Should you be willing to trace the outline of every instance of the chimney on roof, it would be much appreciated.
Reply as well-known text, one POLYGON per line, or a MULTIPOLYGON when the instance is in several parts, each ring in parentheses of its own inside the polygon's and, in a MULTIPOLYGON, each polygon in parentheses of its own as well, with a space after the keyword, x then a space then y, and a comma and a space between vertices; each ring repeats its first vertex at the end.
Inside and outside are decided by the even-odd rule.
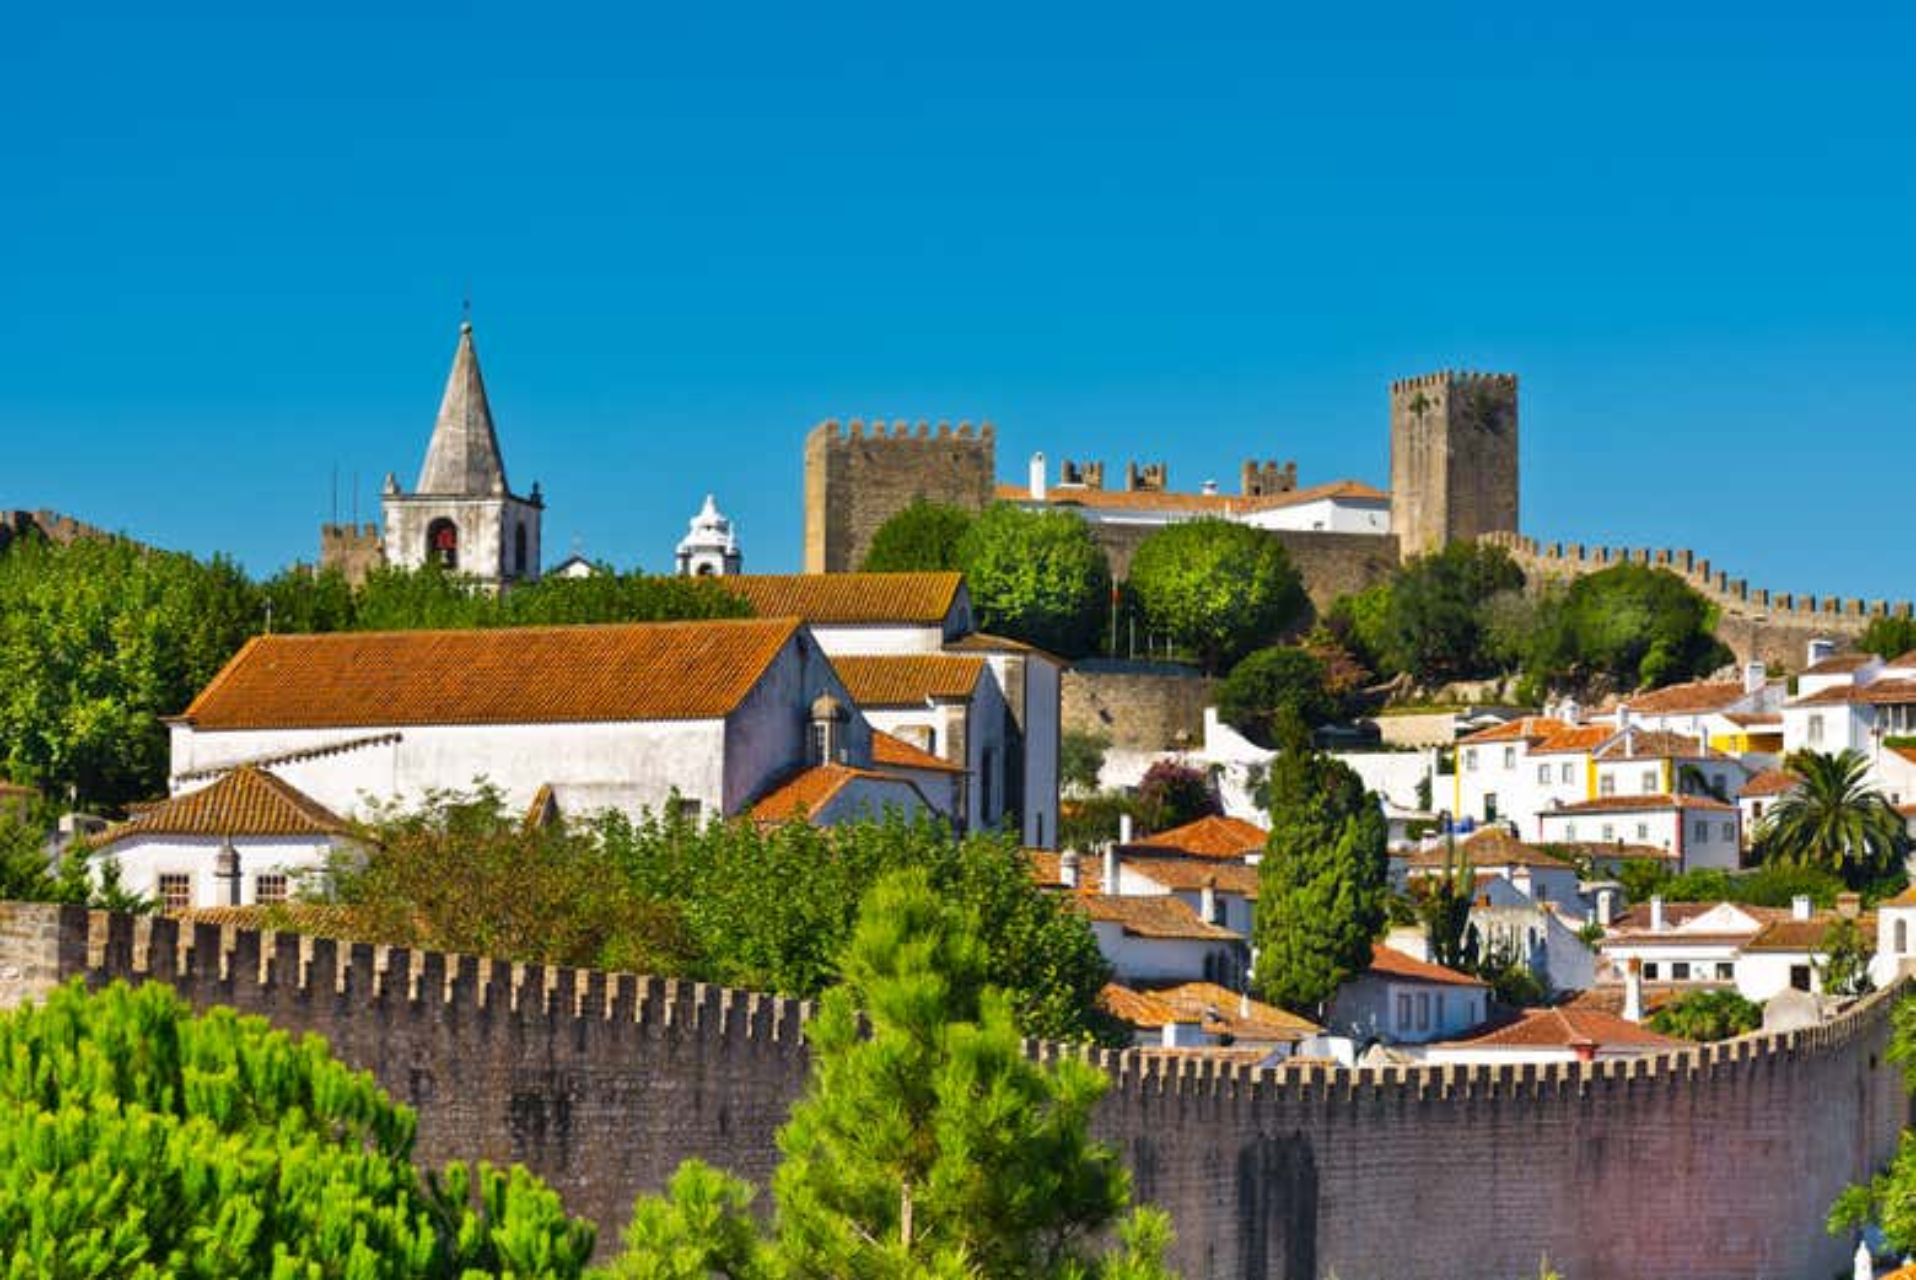
POLYGON ((1119 818, 1119 844, 1128 845, 1132 843, 1134 832, 1132 815, 1128 813, 1122 813, 1119 818))
POLYGON ((1643 1019, 1643 996, 1640 966, 1638 962, 1630 960, 1625 963, 1625 995, 1623 1003, 1622 1018, 1628 1021, 1638 1023, 1643 1019))
POLYGON ((1616 705, 1614 709, 1615 724, 1618 729, 1625 729, 1630 725, 1628 701, 1623 697, 1616 705))
POLYGON ((1791 916, 1794 921, 1809 921, 1812 917, 1812 903, 1809 895, 1794 895, 1791 901, 1791 916))
POLYGON ((1046 460, 1043 452, 1036 451, 1030 460, 1028 492, 1031 499, 1037 501, 1045 501, 1047 496, 1046 467, 1046 460))
POLYGON ((1848 919, 1857 919, 1861 912, 1861 896, 1856 892, 1844 892, 1837 895, 1836 900, 1836 910, 1841 917, 1848 919))
POLYGON ((1594 1061, 1597 1053, 1598 1043, 1588 1038, 1582 1037, 1571 1041, 1569 1046, 1574 1054, 1577 1062, 1589 1063, 1594 1061))
POLYGON ((1766 663, 1759 661, 1748 661, 1743 668, 1743 689, 1745 693, 1755 693, 1764 689, 1767 682, 1767 674, 1766 663))
POLYGON ((1597 923, 1604 927, 1610 926, 1618 911, 1618 890, 1610 886, 1598 889, 1595 894, 1595 918, 1597 923))
POLYGON ((223 891, 224 905, 239 906, 242 900, 240 856, 229 836, 224 836, 215 856, 214 875, 217 881, 224 881, 223 891))
POLYGON ((1649 902, 1650 918, 1650 929, 1655 932, 1663 932, 1666 927, 1665 901, 1662 896, 1656 894, 1651 897, 1649 902))
POLYGON ((1218 495, 1219 489, 1218 482, 1212 479, 1207 479, 1202 482, 1201 489, 1202 494, 1208 496, 1218 495))
POLYGON ((1203 920, 1210 924, 1219 923, 1217 916, 1218 908, 1215 877, 1210 873, 1203 878, 1200 891, 1200 913, 1203 920))
POLYGON ((1118 895, 1120 891, 1120 864, 1117 846, 1110 842, 1103 847, 1103 871, 1102 892, 1109 895, 1118 895))
POLYGON ((1508 867, 1508 878, 1516 890, 1525 898, 1532 900, 1536 895, 1530 867, 1516 864, 1508 867))
POLYGON ((1813 666, 1833 656, 1836 650, 1836 646, 1833 640, 1823 637, 1809 640, 1807 644, 1806 657, 1808 666, 1813 666))
POLYGON ((1711 752, 1710 736, 1707 728, 1702 724, 1698 729, 1697 735, 1699 756, 1707 757, 1711 752))
POLYGON ((1059 876, 1061 884, 1069 890, 1078 889, 1080 856, 1076 850, 1069 848, 1061 853, 1059 861, 1059 876))

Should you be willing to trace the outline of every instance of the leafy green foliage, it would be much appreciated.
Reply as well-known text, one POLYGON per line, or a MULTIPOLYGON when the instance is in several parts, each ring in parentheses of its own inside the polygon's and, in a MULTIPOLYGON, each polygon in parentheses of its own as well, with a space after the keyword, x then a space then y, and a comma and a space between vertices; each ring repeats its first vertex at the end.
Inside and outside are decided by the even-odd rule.
POLYGON ((959 548, 974 519, 961 508, 915 498, 910 504, 887 519, 876 532, 860 568, 867 572, 949 571, 962 569, 959 548))
POLYGON ((1111 579, 1106 559, 1086 522, 1069 511, 1030 512, 1001 503, 976 518, 958 546, 974 609, 984 629, 1013 637, 1067 657, 1078 657, 1094 650, 1100 638, 1111 592, 1111 579))
POLYGON ((1133 812, 1145 830, 1143 834, 1169 830, 1200 818, 1221 813, 1220 798, 1208 772, 1176 760, 1160 759, 1150 765, 1135 789, 1133 812))
POLYGON ((1127 586, 1144 611, 1148 625, 1195 654, 1206 671, 1216 675, 1256 648, 1273 642, 1304 610, 1307 600, 1300 578, 1279 541, 1268 532, 1236 522, 1207 518, 1169 524, 1150 535, 1137 549, 1130 564, 1127 586))
POLYGON ((561 1280, 582 1275, 595 1238, 592 1225, 567 1218, 556 1195, 524 1171, 454 1166, 423 1180, 410 1162, 415 1116, 383 1095, 370 1078, 336 1062, 316 1035, 297 1040, 224 1008, 197 1017, 167 986, 115 987, 90 995, 77 983, 54 992, 46 1003, 0 1016, 0 1218, 0 1255, 10 1276, 271 1277, 444 1278, 485 1275, 561 1280))
MULTIPOLYGON (((1915 1248, 1916 1157, 1914 1129, 1910 1126, 1903 1132, 1898 1150, 1892 1161, 1866 1184, 1856 1184, 1846 1189, 1832 1206, 1826 1225, 1830 1234, 1841 1235, 1869 1225, 1878 1227, 1883 1234, 1885 1252, 1900 1256, 1911 1256, 1915 1248)), ((1896 1002, 1890 1020, 1887 1059, 1902 1066, 1909 1094, 1915 1088, 1915 996, 1910 990, 1896 1002)))
POLYGON ((1875 617, 1868 625, 1857 644, 1861 650, 1889 660, 1914 650, 1916 641, 1916 623, 1912 616, 1875 617))
POLYGON ((1130 815, 1139 823, 1139 807, 1134 797, 1118 791, 1101 791, 1093 794, 1069 799, 1063 798, 1061 808, 1060 843, 1063 848, 1090 849, 1105 841, 1118 840, 1121 820, 1122 815, 1130 815))
POLYGON ((1337 720, 1342 708, 1328 687, 1326 666, 1316 655, 1300 647, 1276 646, 1256 651, 1236 664, 1217 689, 1216 704, 1221 718, 1260 747, 1272 747, 1276 722, 1289 715, 1311 728, 1337 720))
POLYGON ((1107 735, 1077 730, 1067 730, 1061 736, 1059 754, 1060 777, 1064 788, 1085 795, 1099 790, 1099 776, 1112 741, 1107 735))
POLYGON ((1767 865, 1743 871, 1697 868, 1675 875, 1665 863, 1654 859, 1622 859, 1617 876, 1632 901, 1645 901, 1656 894, 1675 902, 1731 902, 1736 904, 1788 908, 1795 896, 1807 896, 1815 905, 1832 908, 1838 894, 1848 886, 1835 875, 1819 868, 1784 864, 1767 865))
POLYGON ((1254 985, 1263 998, 1303 1013, 1317 1012, 1345 979, 1369 967, 1371 948, 1385 921, 1387 888, 1386 827, 1378 802, 1351 770, 1330 757, 1311 751, 1303 725, 1292 722, 1282 726, 1280 748, 1271 772, 1272 824, 1267 851, 1259 867, 1260 890, 1254 928, 1257 957, 1254 985))
POLYGON ((1902 868, 1911 846, 1903 820, 1869 779, 1869 763, 1863 754, 1850 749, 1835 756, 1800 750, 1787 758, 1786 767, 1800 777, 1800 784, 1780 799, 1767 816, 1755 837, 1762 858, 1769 864, 1816 868, 1840 876, 1852 888, 1864 888, 1902 868))
POLYGON ((1851 919, 1840 918, 1832 921, 1824 932, 1819 947, 1823 959, 1820 965, 1822 989, 1826 994, 1854 997, 1866 994, 1874 988, 1868 968, 1876 950, 1873 940, 1851 919))
POLYGON ((1377 671, 1408 674, 1423 684, 1492 675, 1501 667, 1490 647, 1483 610, 1488 600, 1499 593, 1516 591, 1525 584, 1523 574, 1503 549, 1472 543, 1454 543, 1437 552, 1405 561, 1388 581, 1336 603, 1328 623, 1337 637, 1377 671))
POLYGON ((1731 652, 1712 635, 1718 614, 1710 602, 1669 571, 1624 562, 1575 580, 1554 608, 1545 609, 1528 660, 1529 671, 1550 683, 1576 682, 1599 674, 1619 686, 1649 688, 1705 675, 1731 660, 1731 652))
POLYGON ((1690 992, 1652 1012, 1646 1019, 1646 1026, 1660 1034, 1700 1042, 1716 1041, 1758 1030, 1762 1021, 1761 1007, 1732 990, 1704 990, 1690 992))
POLYGON ((810 1084, 778 1138, 783 1158, 773 1181, 775 1212, 770 1232, 748 1217, 751 1188, 701 1165, 683 1166, 663 1200, 641 1199, 614 1274, 624 1280, 676 1280, 717 1273, 735 1277, 1109 1277, 1113 1280, 1153 1280, 1166 1275, 1159 1258, 1168 1240, 1165 1216, 1141 1210, 1123 1223, 1131 1182, 1115 1152, 1089 1138, 1090 1113, 1107 1086, 1103 1074, 1074 1058, 1043 1066, 1026 1058, 1008 998, 992 984, 990 957, 971 913, 950 903, 927 876, 912 870, 892 873, 873 888, 839 964, 846 983, 828 992, 808 1033, 812 1048, 810 1084), (1121 1248, 1103 1253, 1100 1237, 1118 1225, 1121 1248))

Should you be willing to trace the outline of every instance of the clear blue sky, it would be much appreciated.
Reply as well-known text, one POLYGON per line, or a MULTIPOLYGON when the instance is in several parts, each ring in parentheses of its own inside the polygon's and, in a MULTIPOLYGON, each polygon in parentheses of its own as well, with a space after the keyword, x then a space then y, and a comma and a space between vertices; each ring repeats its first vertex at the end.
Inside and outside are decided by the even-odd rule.
POLYGON ((1446 365, 1514 371, 1522 377, 1523 526, 1540 537, 1690 546, 1762 586, 1909 598, 1914 581, 1914 17, 1909 5, 1476 3, 1438 5, 838 6, 27 5, 9 12, 0 76, 0 506, 53 506, 167 546, 233 553, 258 572, 313 556, 335 466, 371 513, 383 473, 416 474, 468 288, 511 481, 544 485, 549 561, 569 551, 660 569, 707 489, 739 520, 750 569, 798 567, 802 436, 825 417, 992 419, 1000 427, 1002 479, 1020 479, 1027 454, 1169 460, 1177 487, 1234 479, 1241 456, 1296 457, 1305 483, 1348 476, 1386 484, 1388 380, 1446 365))

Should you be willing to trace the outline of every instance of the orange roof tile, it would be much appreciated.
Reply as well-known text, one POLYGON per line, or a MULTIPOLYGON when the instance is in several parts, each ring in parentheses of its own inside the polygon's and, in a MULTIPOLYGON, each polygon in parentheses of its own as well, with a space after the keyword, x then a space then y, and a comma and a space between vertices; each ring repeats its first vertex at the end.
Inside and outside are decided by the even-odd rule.
MULTIPOLYGON (((1817 952, 1824 950, 1823 942, 1829 927, 1843 918, 1834 911, 1817 912, 1810 920, 1774 920, 1769 922, 1744 945, 1746 951, 1817 952)), ((1871 947, 1876 929, 1875 913, 1868 912, 1854 919, 1856 929, 1871 947)))
POLYGON ((1419 960, 1377 942, 1373 946, 1373 957, 1367 973, 1394 979, 1423 981, 1445 985, 1463 985, 1485 987, 1486 983, 1463 973, 1435 964, 1419 960))
POLYGON ((1882 905, 1897 908, 1910 908, 1916 906, 1916 887, 1911 882, 1900 894, 1882 905))
POLYGON ((1740 700, 1747 692, 1743 682, 1693 681, 1673 685, 1635 695, 1629 699, 1627 705, 1631 711, 1652 714, 1694 714, 1718 710, 1740 700))
POLYGON ((1911 745, 1896 745, 1886 748, 1910 763, 1917 763, 1916 748, 1911 745))
POLYGON ((1455 745, 1477 745, 1485 743, 1510 742, 1545 738, 1564 733, 1574 727, 1554 717, 1540 716, 1524 716, 1501 724, 1488 727, 1458 739, 1455 745))
POLYGON ((1592 858, 1678 860, 1679 854, 1659 846, 1620 841, 1550 841, 1554 848, 1569 851, 1574 854, 1592 858))
POLYGON ((1316 1034, 1323 1029, 1318 1025, 1278 1007, 1255 1000, 1212 982, 1189 982, 1174 986, 1154 989, 1145 993, 1181 1013, 1198 1015, 1209 1032, 1232 1035, 1237 1039, 1296 1040, 1316 1034))
POLYGON ((1784 769, 1764 769, 1749 779, 1737 793, 1740 798, 1753 798, 1785 794, 1799 785, 1799 776, 1784 769))
POLYGON ((339 939, 357 939, 365 937, 365 924, 353 905, 290 901, 271 905, 237 905, 191 908, 176 915, 183 930, 197 924, 217 925, 223 928, 308 934, 339 939))
POLYGON ((1264 852, 1268 837, 1267 831, 1246 820, 1220 815, 1210 815, 1178 827, 1138 839, 1123 848, 1131 850, 1141 848, 1173 851, 1198 857, 1215 858, 1243 858, 1247 855, 1264 852))
POLYGON ((1542 812, 1541 817, 1550 817, 1561 814, 1593 814, 1619 812, 1641 812, 1672 809, 1724 812, 1736 812, 1735 806, 1703 796, 1663 793, 1623 796, 1604 796, 1562 805, 1542 812))
POLYGON ((1242 940, 1242 935, 1202 920, 1184 901, 1169 895, 1126 896, 1097 893, 1081 893, 1070 899, 1094 921, 1119 924, 1125 933, 1144 938, 1185 939, 1228 942, 1242 940))
POLYGON ((92 844, 98 850, 130 838, 146 835, 235 836, 303 836, 344 834, 349 826, 339 817, 277 776, 243 765, 206 786, 153 805, 127 821, 108 828, 92 844))
POLYGON ((901 624, 940 625, 951 615, 963 581, 959 572, 911 572, 762 575, 724 575, 713 579, 721 588, 745 599, 762 617, 797 617, 811 624, 901 624))
POLYGON ((1838 653, 1807 667, 1801 675, 1847 674, 1873 663, 1878 659, 1874 654, 1861 652, 1838 653))
POLYGON ((1794 708, 1830 705, 1895 705, 1916 703, 1916 683, 1912 680, 1879 680, 1865 686, 1843 685, 1827 688, 1797 699, 1787 705, 1794 708))
POLYGON ((971 697, 985 670, 985 660, 978 657, 942 654, 838 656, 831 661, 855 703, 864 707, 923 706, 929 699, 964 700, 971 697))
POLYGON ((1021 653, 1061 667, 1068 665, 1067 660, 1059 656, 1022 641, 984 632, 975 632, 947 642, 942 648, 948 652, 991 653, 1021 653))
POLYGON ((1654 730, 1629 728, 1614 735, 1615 739, 1593 753, 1598 760, 1692 759, 1703 758, 1730 759, 1724 753, 1709 747, 1703 748, 1697 736, 1654 730))
POLYGON ((1631 1021, 1596 1008, 1562 1007, 1525 1010, 1517 1018, 1447 1043, 1451 1046, 1477 1048, 1557 1048, 1589 1043, 1599 1048, 1635 1048, 1647 1051, 1685 1047, 1688 1042, 1661 1035, 1631 1021))
POLYGON ((787 618, 549 627, 260 636, 250 640, 190 705, 182 718, 206 730, 381 725, 540 723, 719 718, 733 711, 800 627, 787 618))
POLYGON ((1201 1014, 1193 1011, 1183 1012, 1168 1003, 1153 996, 1116 983, 1108 983, 1102 987, 1097 996, 1097 1004, 1110 1014, 1138 1028, 1154 1029, 1177 1023, 1195 1024, 1201 1022, 1201 1014))
POLYGON ((961 774, 968 772, 965 767, 956 765, 896 736, 876 729, 872 733, 872 753, 874 765, 880 766, 961 774))
POLYGON ((1618 730, 1612 726, 1603 724, 1573 725, 1547 733, 1531 746, 1531 755, 1590 752, 1604 743, 1618 730))
MULTIPOLYGON (((1552 869, 1571 870, 1571 864, 1543 849, 1520 840, 1500 827, 1488 827, 1477 831, 1456 843, 1456 857, 1463 857, 1468 865, 1495 868, 1511 865, 1538 866, 1552 869)), ((1406 862, 1410 868, 1444 868, 1448 853, 1445 843, 1406 854, 1406 862)))
POLYGON ((759 823, 779 823, 795 819, 813 820, 846 786, 859 779, 875 782, 901 789, 932 809, 909 780, 896 775, 834 763, 804 767, 774 785, 753 804, 747 815, 759 823))
POLYGON ((1213 859, 1200 859, 1123 857, 1122 862, 1125 867, 1171 891, 1199 892, 1210 880, 1218 892, 1252 900, 1258 897, 1259 880, 1257 867, 1241 862, 1213 859))

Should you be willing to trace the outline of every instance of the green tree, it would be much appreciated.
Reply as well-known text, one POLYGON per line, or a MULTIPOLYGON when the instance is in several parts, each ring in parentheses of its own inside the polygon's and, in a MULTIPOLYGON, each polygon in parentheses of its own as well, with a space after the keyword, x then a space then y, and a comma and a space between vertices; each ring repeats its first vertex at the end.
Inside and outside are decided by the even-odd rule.
POLYGON ((1528 666, 1529 672, 1550 683, 1576 681, 1599 675, 1625 687, 1653 687, 1704 675, 1731 660, 1731 653, 1713 634, 1718 615, 1713 605, 1673 572, 1623 562, 1575 580, 1554 607, 1545 609, 1528 666))
POLYGON ((1099 776, 1112 743, 1108 735, 1078 730, 1067 730, 1061 735, 1059 759, 1060 776, 1063 788, 1085 795, 1099 790, 1099 776))
POLYGON ((1762 857, 1768 863, 1821 869, 1840 876, 1852 888, 1863 888, 1901 867, 1910 847, 1903 820, 1869 779, 1869 763, 1863 754, 1849 749, 1835 756, 1801 750, 1789 756, 1785 766, 1800 777, 1800 783, 1771 809, 1755 837, 1762 857))
POLYGON ((959 549, 974 520, 973 516, 960 508, 918 498, 886 520, 876 532, 860 568, 867 572, 949 571, 962 569, 959 549))
POLYGON ((1165 1275, 1159 1260, 1168 1238, 1164 1215, 1140 1209, 1124 1222, 1131 1182, 1116 1153, 1088 1137, 1092 1109, 1107 1086, 1103 1074, 1074 1058, 1042 1066, 1026 1057, 1007 997, 990 983, 987 951, 969 913, 954 906, 920 872, 903 870, 875 885, 840 964, 846 982, 827 993, 808 1033, 812 1051, 809 1087, 778 1137, 783 1158, 773 1180, 775 1210, 771 1232, 762 1233, 747 1216, 751 1189, 701 1166, 683 1167, 665 1200, 641 1200, 615 1276, 657 1278, 707 1275, 805 1277, 1125 1277, 1142 1280, 1165 1275), (1104 1251, 1101 1241, 1118 1224, 1121 1248, 1104 1251))
POLYGON ((1328 688, 1326 665, 1312 653, 1300 647, 1277 646, 1256 651, 1237 663, 1218 687, 1216 705, 1221 718, 1259 746, 1272 747, 1275 723, 1289 715, 1312 728, 1337 720, 1341 706, 1328 688))
POLYGON ((1911 615, 1878 617, 1869 623, 1858 643, 1861 650, 1888 660, 1913 651, 1916 643, 1916 621, 1911 615))
POLYGON ((959 554, 976 614, 983 627, 1071 658, 1091 652, 1100 640, 1113 586, 1107 562, 1086 521, 1068 511, 1028 512, 1005 503, 990 508, 975 520, 959 544, 959 554))
MULTIPOLYGON (((1910 1125, 1902 1134, 1897 1154, 1888 1165, 1866 1184, 1855 1184, 1842 1193, 1830 1210, 1826 1228, 1833 1235, 1847 1234, 1864 1226, 1876 1226, 1883 1234, 1883 1252, 1897 1256, 1912 1256, 1915 1246, 1916 1163, 1914 1130, 1910 1125)), ((1909 1094, 1915 1088, 1915 998, 1911 990, 1897 1000, 1891 1016, 1887 1059, 1902 1066, 1909 1094)))
POLYGON ((1704 990, 1689 993, 1653 1011, 1646 1019, 1646 1026, 1660 1034, 1700 1042, 1716 1041, 1758 1030, 1762 1021, 1761 1007, 1732 990, 1704 990))
POLYGON ((1426 880, 1425 890, 1416 900, 1414 911, 1426 930, 1428 950, 1435 963, 1466 972, 1474 971, 1480 963, 1480 943, 1478 932, 1469 924, 1474 892, 1474 869, 1471 861, 1449 833, 1447 839, 1442 875, 1426 880))
POLYGON ((424 1179, 410 1162, 416 1118, 382 1094, 369 1076, 335 1062, 317 1035, 298 1040, 224 1008, 196 1016, 169 987, 117 985, 91 995, 78 982, 55 991, 46 1002, 0 1016, 0 1112, 0 1258, 10 1276, 117 1276, 443 1278, 486 1275, 559 1280, 582 1275, 595 1241, 592 1225, 567 1218, 556 1195, 522 1169, 453 1166, 424 1179))
POLYGON ((1378 801, 1347 766, 1311 750, 1304 727, 1295 721, 1283 725, 1270 779, 1272 826, 1266 853, 1259 866, 1259 891, 1254 929, 1257 954, 1255 986, 1266 999, 1303 1013, 1318 1014, 1343 981, 1370 966, 1372 945, 1385 923, 1387 887, 1386 823, 1378 801))
POLYGON ((1168 830, 1221 811, 1219 796, 1212 780, 1205 771, 1177 760, 1161 759, 1149 766, 1136 788, 1133 811, 1147 833, 1168 830))
POLYGON ((1326 612, 1325 624, 1333 639, 1368 667, 1383 674, 1393 674, 1403 670, 1389 661, 1390 642, 1388 622, 1393 596, 1392 580, 1378 581, 1360 592, 1338 597, 1326 612))
POLYGON ((1855 997, 1872 992, 1874 985, 1868 969, 1876 949, 1872 939, 1854 919, 1836 918, 1824 931, 1819 947, 1823 959, 1820 965, 1822 989, 1825 994, 1855 997))
POLYGON ((1304 611, 1307 601, 1301 580, 1280 542, 1269 532, 1236 522, 1207 518, 1169 524, 1148 536, 1132 556, 1127 583, 1152 629, 1173 636, 1174 642, 1195 654, 1208 674, 1219 674, 1258 647, 1272 643, 1304 611))
POLYGON ((1500 593, 1516 591, 1524 585, 1524 576, 1504 549, 1475 543, 1453 543, 1437 552, 1408 560, 1394 573, 1387 593, 1374 666, 1379 670, 1404 672, 1425 683, 1490 675, 1498 671, 1501 663, 1489 647, 1484 612, 1487 601, 1500 593))

